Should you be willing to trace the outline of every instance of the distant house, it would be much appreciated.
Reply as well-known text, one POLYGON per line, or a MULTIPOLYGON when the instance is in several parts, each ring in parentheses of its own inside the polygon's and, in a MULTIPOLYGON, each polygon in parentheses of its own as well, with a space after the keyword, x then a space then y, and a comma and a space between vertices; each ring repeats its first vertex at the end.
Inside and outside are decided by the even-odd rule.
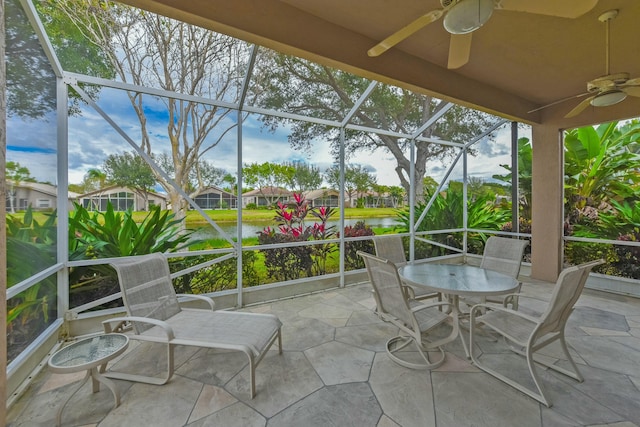
POLYGON ((89 210, 106 211, 108 202, 111 202, 115 211, 125 211, 131 208, 135 211, 142 211, 155 206, 159 206, 163 210, 167 209, 167 196, 157 193, 149 191, 146 192, 148 206, 145 206, 145 199, 139 194, 130 188, 118 186, 112 186, 106 188, 87 193, 79 196, 78 203, 89 210))
POLYGON ((233 209, 237 208, 237 196, 231 193, 214 186, 212 186, 201 192, 194 200, 199 207, 203 209, 233 209))
MULTIPOLYGON (((6 211, 11 214, 12 206, 14 211, 25 211, 30 205, 33 210, 52 210, 57 208, 57 187, 49 184, 32 182, 23 182, 13 185, 8 180, 7 184, 6 211)), ((77 200, 79 194, 68 191, 67 201, 68 207, 72 208, 73 202, 77 200)))
POLYGON ((271 206, 279 201, 284 203, 289 201, 293 194, 292 192, 286 189, 278 187, 266 187, 250 191, 242 195, 242 207, 245 208, 250 204, 254 204, 257 206, 271 206))
POLYGON ((317 189, 305 193, 305 197, 311 208, 312 207, 318 207, 322 206, 333 207, 339 207, 339 192, 333 189, 317 189))

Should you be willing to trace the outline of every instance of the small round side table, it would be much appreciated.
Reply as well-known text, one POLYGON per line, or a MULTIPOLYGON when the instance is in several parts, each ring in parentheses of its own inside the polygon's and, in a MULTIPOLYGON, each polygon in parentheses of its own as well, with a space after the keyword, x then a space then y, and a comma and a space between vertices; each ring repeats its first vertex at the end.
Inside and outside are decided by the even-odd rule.
POLYGON ((124 352, 128 346, 129 340, 126 335, 112 333, 84 339, 62 348, 53 354, 48 361, 49 368, 52 372, 64 374, 86 370, 87 374, 73 393, 64 401, 57 414, 57 425, 60 426, 63 409, 72 397, 86 382, 91 377, 92 381, 92 393, 99 392, 101 382, 107 386, 113 394, 115 402, 114 408, 120 405, 120 396, 114 382, 100 374, 97 367, 102 366, 101 371, 103 373, 107 363, 124 352))

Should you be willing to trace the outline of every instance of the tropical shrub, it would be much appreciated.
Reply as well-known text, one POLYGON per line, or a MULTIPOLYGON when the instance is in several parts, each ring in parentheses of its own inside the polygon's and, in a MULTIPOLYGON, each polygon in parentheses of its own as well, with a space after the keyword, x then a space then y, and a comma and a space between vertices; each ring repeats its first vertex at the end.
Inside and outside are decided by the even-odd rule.
MULTIPOLYGON (((175 214, 168 211, 162 211, 159 206, 153 206, 140 223, 133 220, 133 211, 115 212, 112 205, 108 203, 106 212, 89 211, 77 203, 69 218, 69 260, 95 259, 141 255, 156 252, 177 252, 199 242, 189 240, 191 231, 183 231, 180 226, 181 220, 175 220, 175 214)), ((72 307, 117 292, 118 286, 115 271, 107 265, 72 267, 69 272, 70 300, 72 307)))
MULTIPOLYGON (((334 226, 328 227, 326 223, 336 211, 329 207, 323 207, 310 209, 303 195, 295 193, 294 202, 288 205, 278 201, 274 219, 278 225, 277 230, 270 227, 267 227, 258 233, 258 240, 260 245, 273 244, 284 244, 312 240, 324 240, 331 239, 335 235, 334 226), (305 225, 305 218, 310 214, 318 219, 312 226, 305 225)), ((334 244, 319 244, 311 246, 285 246, 276 248, 261 250, 265 258, 265 267, 269 276, 279 281, 293 280, 303 277, 311 277, 314 273, 320 275, 326 273, 326 264, 328 256, 337 249, 334 244)))
MULTIPOLYGON (((348 270, 360 269, 365 267, 364 262, 361 257, 356 254, 359 251, 375 254, 375 248, 372 240, 358 240, 354 241, 345 242, 344 249, 345 268, 348 270)), ((354 226, 344 226, 344 238, 371 236, 375 235, 374 231, 363 221, 357 221, 354 226)))
MULTIPOLYGON (((25 212, 23 217, 8 215, 6 226, 6 246, 7 288, 13 286, 57 263, 57 249, 56 212, 47 215, 47 219, 41 224, 33 218, 33 213, 30 206, 25 212)), ((56 318, 56 277, 53 275, 30 287, 16 296, 7 301, 7 360, 11 361, 43 330, 56 318)))
MULTIPOLYGON (((450 186, 447 192, 438 194, 422 222, 418 226, 417 232, 444 230, 462 228, 463 208, 463 192, 450 186)), ((494 204, 492 195, 485 194, 467 202, 467 214, 468 228, 484 230, 499 230, 510 219, 511 213, 508 207, 494 204)), ((463 241, 463 233, 432 234, 429 239, 451 246, 461 248, 463 241)), ((467 240, 468 251, 474 253, 480 253, 488 236, 483 233, 469 233, 467 240)), ((450 251, 437 245, 420 245, 420 257, 429 257, 445 255, 450 251)), ((410 212, 408 208, 397 212, 398 220, 400 224, 399 229, 403 232, 410 232, 410 212)), ((418 203, 415 207, 414 215, 417 220, 426 208, 426 203, 418 203)), ((416 257, 418 257, 418 245, 416 245, 416 257)))
MULTIPOLYGON (((215 264, 181 276, 176 278, 173 282, 177 292, 182 293, 202 294, 237 288, 237 258, 231 258, 215 264)), ((256 252, 252 251, 244 251, 242 261, 242 270, 243 286, 248 287, 255 286, 260 284, 260 278, 255 267, 257 256, 256 252)), ((171 259, 170 268, 172 272, 179 271, 199 264, 210 260, 216 257, 215 255, 194 256, 196 257, 174 258, 171 259)))

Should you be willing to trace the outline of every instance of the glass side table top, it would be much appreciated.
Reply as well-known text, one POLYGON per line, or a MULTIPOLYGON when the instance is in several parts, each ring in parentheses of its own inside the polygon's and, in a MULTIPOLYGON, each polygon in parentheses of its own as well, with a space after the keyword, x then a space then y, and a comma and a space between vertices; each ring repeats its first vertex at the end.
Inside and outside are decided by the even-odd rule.
POLYGON ((49 367, 55 372, 70 372, 84 370, 101 364, 115 357, 123 352, 127 348, 129 339, 126 335, 120 334, 107 334, 85 339, 74 343, 59 350, 49 359, 49 367))

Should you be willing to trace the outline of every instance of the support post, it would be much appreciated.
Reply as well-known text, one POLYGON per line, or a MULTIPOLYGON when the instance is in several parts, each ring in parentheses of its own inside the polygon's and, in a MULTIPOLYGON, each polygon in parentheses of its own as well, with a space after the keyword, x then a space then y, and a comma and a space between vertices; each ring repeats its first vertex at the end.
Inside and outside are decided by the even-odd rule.
POLYGON ((549 125, 533 125, 532 130, 532 156, 532 240, 531 244, 532 252, 532 264, 531 277, 537 279, 555 282, 562 268, 563 232, 563 150, 561 133, 557 126, 549 125))

